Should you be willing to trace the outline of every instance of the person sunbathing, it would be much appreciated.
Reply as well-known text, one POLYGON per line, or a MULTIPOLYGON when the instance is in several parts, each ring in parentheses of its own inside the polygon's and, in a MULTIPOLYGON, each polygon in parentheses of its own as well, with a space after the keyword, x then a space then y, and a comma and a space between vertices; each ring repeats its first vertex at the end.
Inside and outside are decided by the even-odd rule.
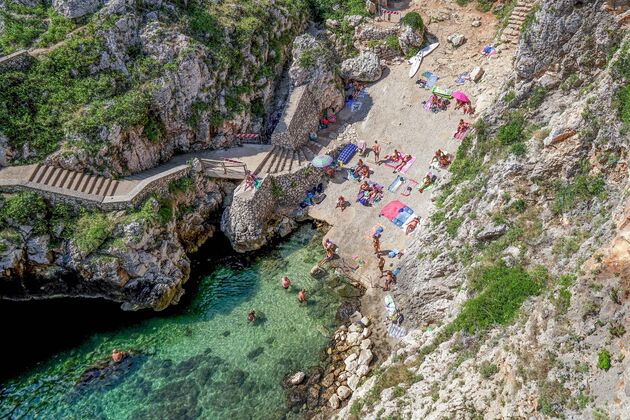
POLYGON ((466 130, 470 127, 470 124, 466 122, 462 119, 461 118, 458 124, 457 130, 457 134, 466 130))
POLYGON ((390 155, 385 156, 384 160, 392 162, 396 162, 400 161, 403 157, 402 153, 395 149, 393 153, 390 155))
POLYGON ((429 172, 424 177, 422 186, 419 188, 419 192, 421 193, 428 187, 432 184, 432 174, 433 173, 429 172))
POLYGON ((359 174, 364 165, 364 161, 363 163, 362 159, 359 159, 355 168, 353 171, 353 175, 355 175, 359 174))
POLYGON ((369 179, 369 167, 366 165, 364 165, 361 170, 360 173, 361 178, 364 179, 369 179))
POLYGON ((395 278, 392 271, 390 270, 389 269, 386 273, 386 276, 385 285, 383 289, 384 291, 388 291, 389 289, 389 285, 393 283, 395 284, 396 282, 395 278))
POLYGON ((398 165, 394 168, 394 172, 399 171, 401 171, 405 166, 412 158, 412 157, 413 156, 408 154, 403 157, 398 165))
POLYGON ((359 190, 359 194, 361 194, 369 190, 370 188, 370 187, 367 181, 364 181, 360 186, 359 190))
POLYGON ((451 162, 451 158, 449 154, 442 152, 441 156, 439 157, 438 162, 440 167, 443 168, 447 167, 451 162))
POLYGON ((411 221, 409 222, 406 228, 406 235, 408 235, 415 230, 419 222, 420 221, 418 217, 416 217, 411 221))
POLYGON ((471 115, 475 113, 474 109, 470 103, 466 103, 465 105, 464 103, 463 110, 464 114, 468 114, 471 115))
POLYGON ((245 190, 252 189, 256 188, 255 187, 256 177, 251 171, 247 171, 245 179, 245 190))
POLYGON ((337 203, 335 208, 340 208, 342 213, 348 205, 343 196, 339 196, 337 203))

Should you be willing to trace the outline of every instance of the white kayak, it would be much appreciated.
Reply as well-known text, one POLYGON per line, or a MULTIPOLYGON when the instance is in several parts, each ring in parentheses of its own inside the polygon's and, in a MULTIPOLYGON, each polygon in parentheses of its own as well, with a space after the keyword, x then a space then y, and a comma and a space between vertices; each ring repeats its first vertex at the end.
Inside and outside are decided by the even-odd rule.
POLYGON ((439 42, 436 42, 427 46, 423 48, 415 55, 407 62, 411 65, 409 72, 409 78, 413 78, 418 71, 422 62, 423 58, 429 54, 439 46, 439 42))

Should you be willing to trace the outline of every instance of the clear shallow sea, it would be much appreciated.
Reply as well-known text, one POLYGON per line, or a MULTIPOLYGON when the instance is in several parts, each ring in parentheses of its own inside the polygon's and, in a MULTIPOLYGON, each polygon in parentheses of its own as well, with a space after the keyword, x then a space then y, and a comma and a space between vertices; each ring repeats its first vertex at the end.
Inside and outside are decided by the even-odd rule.
POLYGON ((12 378, 0 385, 0 417, 30 418, 175 419, 198 417, 219 419, 280 418, 286 413, 285 392, 280 383, 287 372, 312 366, 319 362, 321 349, 327 343, 334 324, 335 311, 343 299, 332 288, 348 290, 338 278, 320 282, 309 277, 310 268, 322 257, 321 234, 304 225, 286 241, 243 264, 243 260, 227 258, 214 262, 201 279, 193 297, 171 315, 150 317, 127 326, 89 336, 73 348, 59 352, 35 368, 12 378), (83 387, 76 387, 77 379, 88 366, 109 356, 113 347, 137 352, 138 356, 126 360, 124 367, 83 387), (294 282, 289 293, 280 287, 280 277, 286 273, 294 282), (296 297, 298 288, 307 289, 308 305, 300 307, 296 297), (247 323, 247 312, 254 308, 260 316, 255 326, 247 323))

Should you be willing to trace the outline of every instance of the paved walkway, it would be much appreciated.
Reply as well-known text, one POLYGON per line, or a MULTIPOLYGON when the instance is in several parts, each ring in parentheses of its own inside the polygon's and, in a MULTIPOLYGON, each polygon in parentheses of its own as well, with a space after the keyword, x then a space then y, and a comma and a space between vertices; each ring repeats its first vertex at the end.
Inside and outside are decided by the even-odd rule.
POLYGON ((133 199, 159 180, 185 173, 188 169, 188 161, 194 158, 200 159, 208 176, 216 178, 242 180, 245 176, 245 168, 251 169, 259 167, 269 156, 272 146, 268 145, 246 145, 225 150, 204 151, 175 156, 169 162, 151 169, 119 180, 40 164, 7 167, 0 169, 0 190, 9 190, 20 187, 69 197, 99 204, 114 206, 120 204, 131 203, 133 199))

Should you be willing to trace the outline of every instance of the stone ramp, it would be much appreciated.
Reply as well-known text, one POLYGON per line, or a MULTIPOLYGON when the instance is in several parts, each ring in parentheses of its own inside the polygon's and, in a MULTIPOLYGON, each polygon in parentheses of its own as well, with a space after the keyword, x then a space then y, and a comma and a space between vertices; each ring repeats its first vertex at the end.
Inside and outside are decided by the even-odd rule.
MULTIPOLYGON (((200 159, 203 168, 208 177, 237 180, 244 180, 246 169, 260 166, 264 162, 268 161, 273 151, 272 145, 245 145, 225 150, 204 151, 175 156, 167 163, 119 180, 108 177, 70 170, 44 164, 39 164, 7 167, 0 169, 0 190, 11 191, 22 189, 34 190, 49 196, 59 196, 108 209, 124 208, 134 204, 137 200, 174 179, 184 176, 189 170, 189 161, 195 158, 200 159)), ((293 161, 287 167, 285 162, 281 167, 279 160, 276 167, 286 170, 293 170, 293 161)))
POLYGON ((518 0, 518 1, 511 14, 506 28, 502 32, 500 40, 507 45, 516 44, 520 36, 521 30, 527 16, 534 6, 537 0, 518 0))

